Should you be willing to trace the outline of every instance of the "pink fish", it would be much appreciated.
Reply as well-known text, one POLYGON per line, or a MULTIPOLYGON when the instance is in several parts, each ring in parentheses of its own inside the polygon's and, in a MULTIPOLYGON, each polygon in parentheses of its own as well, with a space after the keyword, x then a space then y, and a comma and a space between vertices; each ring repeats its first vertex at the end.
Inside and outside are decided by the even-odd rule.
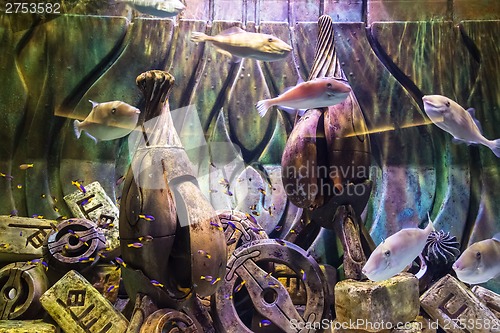
POLYGON ((323 77, 300 83, 282 94, 275 98, 263 100, 259 101, 256 106, 261 117, 264 117, 268 110, 271 106, 278 105, 291 114, 293 112, 286 109, 299 110, 326 107, 341 103, 352 90, 346 80, 330 77, 323 77))

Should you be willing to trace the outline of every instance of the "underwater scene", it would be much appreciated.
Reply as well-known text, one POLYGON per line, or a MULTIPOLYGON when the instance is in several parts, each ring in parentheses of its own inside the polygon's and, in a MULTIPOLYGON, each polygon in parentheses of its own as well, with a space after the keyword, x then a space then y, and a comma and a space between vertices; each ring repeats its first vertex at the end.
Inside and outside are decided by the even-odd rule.
POLYGON ((0 0, 0 333, 160 333, 191 332, 229 333, 358 332, 411 333, 426 332, 500 333, 500 0, 74 0, 20 1, 0 0))

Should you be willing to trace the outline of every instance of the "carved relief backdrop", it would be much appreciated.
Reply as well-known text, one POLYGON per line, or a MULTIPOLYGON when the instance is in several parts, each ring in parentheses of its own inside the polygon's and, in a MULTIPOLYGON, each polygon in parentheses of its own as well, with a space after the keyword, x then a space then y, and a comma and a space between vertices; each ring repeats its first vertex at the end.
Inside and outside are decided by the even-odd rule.
MULTIPOLYGON (((431 124, 422 109, 421 97, 425 94, 444 94, 467 108, 474 107, 487 138, 500 138, 500 4, 495 1, 478 1, 472 6, 469 1, 425 1, 417 6, 401 1, 385 1, 186 0, 187 10, 174 20, 135 17, 121 5, 97 5, 91 1, 63 2, 64 11, 75 15, 37 17, 25 14, 0 14, 0 173, 0 214, 39 215, 52 219, 71 214, 62 197, 74 191, 71 180, 99 181, 110 196, 119 203, 121 188, 116 181, 127 171, 129 159, 127 138, 97 144, 85 137, 76 140, 73 131, 73 119, 84 119, 91 109, 89 99, 99 101, 121 100, 141 108, 144 103, 134 81, 138 74, 151 69, 165 69, 177 79, 169 102, 172 110, 192 104, 196 107, 207 142, 232 142, 240 149, 247 168, 245 174, 218 174, 202 186, 216 209, 235 208, 253 214, 270 236, 294 240, 296 230, 302 229, 301 211, 288 202, 281 185, 280 168, 281 154, 294 120, 276 109, 261 119, 254 106, 258 100, 276 95, 308 76, 315 50, 318 16, 328 13, 336 22, 336 49, 344 70, 360 104, 370 132, 373 153, 371 173, 375 188, 363 218, 377 243, 403 226, 426 224, 427 211, 434 217, 436 228, 450 231, 465 246, 500 231, 498 189, 500 182, 500 161, 487 148, 452 144, 450 136, 431 124), (190 31, 200 31, 213 35, 236 24, 247 30, 274 34, 294 47, 293 54, 283 61, 266 63, 246 59, 234 64, 211 46, 190 42, 190 31), (238 180, 245 176, 252 190, 249 196, 238 196, 238 180), (220 190, 220 178, 228 178, 233 196, 220 190), (33 162, 34 168, 20 170, 18 165, 33 162)), ((316 227, 306 227, 308 236, 300 243, 321 262, 340 264, 333 233, 316 227)), ((211 151, 212 158, 217 161, 217 151, 211 151)))

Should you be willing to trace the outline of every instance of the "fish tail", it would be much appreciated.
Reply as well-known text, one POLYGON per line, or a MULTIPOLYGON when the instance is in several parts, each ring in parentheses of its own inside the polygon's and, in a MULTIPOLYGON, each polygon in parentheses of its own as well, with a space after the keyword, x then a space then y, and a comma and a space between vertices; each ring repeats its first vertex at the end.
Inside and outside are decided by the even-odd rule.
POLYGON ((496 157, 500 158, 500 139, 495 139, 497 140, 491 140, 488 145, 489 147, 495 155, 496 157))
POLYGON ((204 42, 210 40, 210 36, 206 35, 205 33, 197 32, 192 32, 191 37, 191 41, 196 42, 204 42))
POLYGON ((74 130, 75 135, 77 139, 79 139, 81 135, 81 131, 80 126, 81 122, 77 120, 75 120, 73 124, 74 130))
POLYGON ((271 100, 267 99, 268 100, 262 100, 258 102, 257 101, 256 107, 258 111, 260 116, 263 117, 265 116, 268 110, 273 104, 271 100))

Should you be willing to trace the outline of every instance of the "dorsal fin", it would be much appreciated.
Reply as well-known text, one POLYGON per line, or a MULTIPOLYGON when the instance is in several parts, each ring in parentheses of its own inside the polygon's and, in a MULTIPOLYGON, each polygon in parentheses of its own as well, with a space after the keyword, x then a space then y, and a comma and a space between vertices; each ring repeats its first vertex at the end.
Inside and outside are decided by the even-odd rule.
POLYGON ((496 234, 491 238, 494 240, 500 242, 500 233, 498 233, 496 234))
POLYGON ((92 105, 92 108, 94 108, 98 105, 100 104, 89 99, 89 101, 92 105))
POLYGON ((472 119, 477 126, 482 135, 483 134, 482 127, 480 123, 475 116, 475 110, 474 108, 470 108, 466 110, 470 115, 471 115, 472 119))
POLYGON ((237 26, 234 26, 219 33, 219 35, 224 36, 240 33, 245 32, 244 30, 237 26))

